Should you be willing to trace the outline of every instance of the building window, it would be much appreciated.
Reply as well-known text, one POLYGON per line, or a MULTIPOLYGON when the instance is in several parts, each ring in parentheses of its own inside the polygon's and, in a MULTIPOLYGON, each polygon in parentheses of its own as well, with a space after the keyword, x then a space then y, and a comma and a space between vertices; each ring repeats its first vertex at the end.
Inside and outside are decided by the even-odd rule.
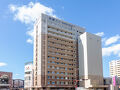
POLYGON ((66 80, 69 78, 65 77, 66 80))
POLYGON ((51 71, 48 71, 48 75, 50 72, 51 71))
POLYGON ((59 69, 59 67, 56 68, 59 69))
POLYGON ((50 76, 48 76, 48 79, 50 79, 50 76))
POLYGON ((59 84, 59 81, 57 81, 57 84, 59 84))
POLYGON ((54 65, 53 67, 52 65, 52 69, 55 69, 54 65))
POLYGON ((64 74, 62 71, 61 74, 64 74))
POLYGON ((59 79, 59 77, 56 78, 59 79))
POLYGON ((52 57, 52 59, 55 59, 55 57, 52 57))
POLYGON ((52 79, 55 79, 54 75, 53 77, 52 75, 52 79))
POLYGON ((50 66, 47 67, 50 68, 50 66))
POLYGON ((62 62, 61 64, 63 64, 62 62))
POLYGON ((53 60, 52 63, 55 63, 53 60))
POLYGON ((56 72, 52 71, 52 75, 53 74, 56 72))
POLYGON ((61 79, 64 79, 62 76, 61 79))
POLYGON ((47 62, 50 63, 50 61, 47 62))
POLYGON ((59 72, 56 73, 59 74, 59 72))
POLYGON ((68 82, 65 82, 66 85, 68 85, 68 82))
POLYGON ((47 83, 50 84, 50 82, 47 83))
POLYGON ((63 60, 63 58, 60 59, 63 60))
POLYGON ((65 82, 61 81, 61 85, 64 85, 64 83, 65 82))
POLYGON ((55 84, 54 80, 52 83, 53 84, 55 84))
POLYGON ((71 68, 68 69, 71 70, 71 68))

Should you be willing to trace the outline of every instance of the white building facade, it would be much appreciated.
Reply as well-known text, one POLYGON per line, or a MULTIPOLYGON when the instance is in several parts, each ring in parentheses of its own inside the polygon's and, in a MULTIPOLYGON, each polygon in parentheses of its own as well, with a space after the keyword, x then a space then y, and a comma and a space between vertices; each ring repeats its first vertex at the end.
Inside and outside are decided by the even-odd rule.
POLYGON ((24 82, 24 86, 25 90, 33 90, 30 88, 32 88, 34 80, 33 82, 33 74, 34 76, 33 71, 33 62, 28 62, 26 63, 25 64, 25 69, 24 82))
POLYGON ((79 36, 78 41, 78 47, 79 53, 78 51, 79 55, 78 54, 79 58, 79 76, 80 76, 79 78, 81 79, 80 86, 82 86, 86 88, 92 88, 97 87, 101 88, 99 87, 104 87, 103 84, 103 75, 102 60, 102 55, 101 42, 101 38, 99 36, 85 32, 85 33, 79 36))
POLYGON ((120 77, 120 60, 113 60, 109 62, 109 64, 110 76, 113 77, 115 76, 120 77))

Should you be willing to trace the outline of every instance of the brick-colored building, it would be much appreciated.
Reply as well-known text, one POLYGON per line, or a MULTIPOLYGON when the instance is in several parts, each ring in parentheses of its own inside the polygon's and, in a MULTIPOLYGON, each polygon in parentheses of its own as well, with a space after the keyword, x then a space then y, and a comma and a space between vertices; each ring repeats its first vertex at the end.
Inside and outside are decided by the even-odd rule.
POLYGON ((34 88, 39 88, 37 89, 43 88, 47 88, 52 87, 53 89, 57 87, 58 88, 67 88, 71 89, 74 88, 74 80, 77 80, 78 78, 78 61, 77 40, 77 36, 82 34, 85 31, 84 28, 68 23, 52 17, 42 14, 40 18, 36 21, 34 29, 35 30, 34 45, 34 88))
POLYGON ((76 85, 75 82, 78 80, 82 79, 83 86, 87 88, 91 87, 92 88, 95 86, 99 87, 103 84, 103 80, 102 63, 101 38, 98 36, 88 33, 86 33, 84 28, 72 24, 58 19, 41 13, 40 18, 38 18, 34 26, 34 60, 33 64, 34 74, 34 83, 33 87, 35 90, 39 90, 43 89, 45 90, 49 89, 54 90, 61 89, 74 90, 76 85), (94 65, 96 64, 97 66, 94 65), (85 81, 85 86, 84 84, 85 81))
POLYGON ((12 72, 6 72, 0 71, 0 90, 3 89, 8 89, 12 90, 12 72))

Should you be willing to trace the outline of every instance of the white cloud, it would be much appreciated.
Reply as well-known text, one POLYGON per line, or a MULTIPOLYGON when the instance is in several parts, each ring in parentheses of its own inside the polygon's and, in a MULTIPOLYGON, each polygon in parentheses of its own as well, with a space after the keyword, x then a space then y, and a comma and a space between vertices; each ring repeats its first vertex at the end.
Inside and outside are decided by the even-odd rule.
POLYGON ((14 75, 19 76, 21 74, 16 74, 14 75))
MULTIPOLYGON (((27 5, 18 6, 13 4, 9 5, 10 10, 14 15, 14 20, 19 20, 21 22, 27 24, 25 25, 29 25, 29 27, 32 27, 31 29, 33 29, 33 26, 33 25, 35 21, 40 15, 42 13, 53 16, 53 17, 57 17, 56 16, 54 13, 54 9, 51 8, 43 5, 42 4, 37 2, 38 3, 36 3, 31 2, 27 5)), ((34 35, 33 30, 32 30, 28 31, 27 33, 31 38, 33 38, 34 35)), ((32 39, 28 39, 27 42, 29 43, 30 42, 31 44, 31 40, 34 40, 32 39)))
POLYGON ((111 37, 106 40, 105 43, 106 46, 117 42, 120 38, 120 36, 118 35, 111 37))
POLYGON ((104 43, 107 39, 105 36, 103 39, 102 37, 102 42, 104 43))
POLYGON ((95 34, 102 37, 103 35, 104 37, 104 32, 99 32, 97 33, 95 34))
POLYGON ((34 30, 33 29, 28 31, 27 30, 27 34, 33 38, 34 36, 34 30))
POLYGON ((48 7, 45 6, 39 3, 36 3, 30 2, 28 5, 18 6, 12 4, 10 5, 10 9, 14 14, 14 19, 17 20, 18 20, 26 24, 30 24, 34 22, 40 15, 42 13, 43 13, 56 17, 55 13, 54 15, 54 10, 52 8, 48 7))
POLYGON ((120 57, 120 44, 117 44, 107 47, 102 48, 102 55, 104 56, 108 56, 112 55, 112 54, 117 56, 120 57))
POLYGON ((0 67, 6 66, 7 64, 3 62, 0 62, 0 67))
POLYGON ((34 38, 30 39, 31 38, 27 39, 27 43, 33 44, 33 39, 34 38))

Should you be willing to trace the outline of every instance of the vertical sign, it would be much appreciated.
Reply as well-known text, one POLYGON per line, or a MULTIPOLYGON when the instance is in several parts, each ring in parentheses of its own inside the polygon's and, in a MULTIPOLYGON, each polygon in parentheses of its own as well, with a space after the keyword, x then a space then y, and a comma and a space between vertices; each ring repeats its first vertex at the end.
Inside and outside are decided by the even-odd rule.
POLYGON ((116 77, 115 75, 112 79, 113 83, 113 86, 116 86, 116 77))

